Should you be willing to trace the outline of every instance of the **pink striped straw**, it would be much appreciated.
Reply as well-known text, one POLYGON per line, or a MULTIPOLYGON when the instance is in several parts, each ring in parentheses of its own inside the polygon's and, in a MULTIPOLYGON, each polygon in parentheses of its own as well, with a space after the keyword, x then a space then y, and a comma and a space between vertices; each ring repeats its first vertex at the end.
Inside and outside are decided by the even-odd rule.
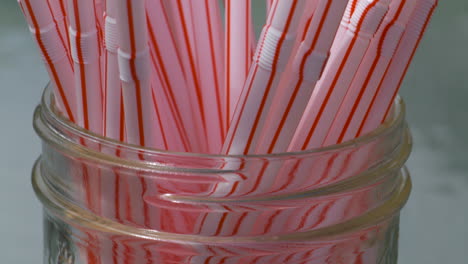
MULTIPOLYGON (((124 134, 124 121, 123 102, 121 84, 119 76, 118 59, 117 55, 118 49, 118 44, 117 9, 116 1, 112 0, 108 0, 106 7, 105 24, 105 47, 106 51, 104 73, 105 71, 104 92, 104 136, 116 140, 125 141, 124 134)), ((115 190, 120 188, 120 177, 118 173, 113 173, 107 177, 102 177, 102 192, 113 192, 115 203, 110 203, 103 207, 103 213, 108 214, 115 214, 116 219, 120 219, 120 215, 118 215, 121 194, 115 190)), ((118 151, 114 149, 110 150, 103 146, 102 151, 114 155, 119 155, 118 151)))
MULTIPOLYGON (((388 9, 388 1, 376 1, 360 0, 358 4, 352 18, 355 29, 352 27, 346 31, 346 36, 342 38, 348 40, 342 43, 343 47, 339 53, 333 54, 326 66, 324 74, 313 92, 310 100, 298 127, 290 144, 288 150, 300 150, 322 146, 330 126, 331 126, 335 115, 357 69, 361 60, 365 53, 369 44, 370 39, 373 35, 388 9), (345 67, 347 71, 343 74, 345 67)), ((325 158, 318 160, 311 164, 302 164, 298 163, 288 168, 279 169, 273 190, 277 191, 290 188, 300 185, 309 180, 300 178, 292 179, 291 176, 285 177, 281 177, 281 175, 290 175, 291 171, 297 171, 299 175, 303 175, 304 171, 313 170, 315 175, 327 175, 328 171, 322 172, 323 169, 327 170, 329 159, 325 158)))
MULTIPOLYGON (((122 85, 125 117, 126 139, 128 143, 152 148, 165 149, 167 148, 164 135, 161 127, 158 110, 153 101, 153 90, 151 86, 150 71, 150 58, 147 33, 148 33, 145 9, 145 1, 141 0, 119 0, 117 3, 117 14, 116 18, 118 22, 119 38, 118 63, 122 85)), ((129 196, 130 206, 130 212, 127 212, 130 221, 149 227, 157 227, 157 221, 146 203, 141 202, 142 197, 148 193, 155 192, 154 188, 151 188, 141 175, 136 175, 140 178, 140 182, 133 181, 127 182, 126 186, 131 193, 129 196)), ((143 155, 139 155, 139 159, 144 159, 143 155)))
POLYGON ((70 46, 70 41, 68 37, 68 33, 66 15, 66 8, 64 3, 63 0, 48 0, 47 3, 52 13, 53 17, 54 20, 59 32, 60 37, 60 41, 66 43, 67 53, 71 61, 71 54, 69 54, 70 46))
POLYGON ((69 31, 72 57, 74 62, 75 84, 78 111, 77 124, 90 131, 101 134, 103 126, 103 118, 101 82, 99 51, 100 50, 96 25, 93 2, 89 0, 68 0, 68 10, 70 26, 69 31))
POLYGON ((362 59, 369 45, 370 40, 377 30, 383 18, 388 10, 389 0, 360 0, 352 17, 351 28, 347 30, 337 53, 331 55, 330 60, 326 66, 322 77, 315 88, 309 101, 303 116, 296 130, 287 151, 303 150, 322 146, 329 129, 343 99, 350 85, 362 59))
MULTIPOLYGON (((388 1, 376 1, 360 0, 352 17, 352 26, 346 32, 346 36, 343 38, 342 47, 337 54, 332 54, 330 60, 325 68, 325 72, 314 91, 288 149, 289 151, 296 150, 300 150, 322 146, 326 136, 346 92, 358 67, 360 62, 366 51, 370 41, 380 23, 388 9, 388 1), (342 73, 346 67, 346 74, 342 73)), ((306 171, 314 171, 314 175, 327 175, 332 173, 328 171, 330 158, 325 158, 316 161, 312 164, 302 164, 298 163, 288 168, 277 169, 278 171, 273 190, 285 190, 289 188, 295 188, 306 181, 311 182, 308 179, 302 178, 281 177, 281 175, 289 175, 291 171, 296 171, 298 175, 307 175, 306 171)), ((320 181, 322 177, 318 177, 320 181)))
POLYGON ((265 0, 266 2, 267 14, 269 14, 271 10, 275 0, 265 0))
MULTIPOLYGON (((397 0, 391 3, 389 12, 382 23, 382 25, 377 34, 372 41, 370 46, 349 91, 340 107, 340 111, 335 118, 332 128, 329 132, 324 145, 340 143, 343 141, 343 137, 349 128, 356 132, 365 113, 357 107, 366 108, 381 80, 395 49, 399 42, 404 29, 413 11, 416 2, 399 1, 397 0)), ((359 151, 337 157, 333 157, 325 168, 341 168, 333 173, 326 169, 321 173, 328 174, 330 178, 343 177, 339 174, 343 171, 358 171, 360 166, 364 165, 368 152, 359 151)), ((344 139, 349 140, 355 136, 344 139)))
MULTIPOLYGON (((397 57, 396 52, 394 59, 399 59, 401 60, 391 61, 397 63, 401 67, 401 61, 407 62, 411 61, 411 59, 426 27, 436 5, 436 1, 422 1, 418 2, 412 16, 404 36, 397 51, 405 51, 405 56, 397 57), (412 36, 405 39, 407 33, 412 36), (410 40, 409 41, 405 43, 406 40, 410 40)), ((363 164, 363 158, 362 156, 368 154, 369 150, 365 150, 366 153, 361 152, 353 153, 349 156, 350 160, 342 156, 338 157, 340 161, 354 164, 355 167, 363 164), (343 161, 343 158, 347 160, 343 161)), ((405 6, 405 8, 409 8, 411 12, 411 3, 400 2, 399 7, 397 2, 390 8, 395 8, 396 10, 400 10, 404 4, 410 4, 410 6, 405 6)), ((371 250, 367 255, 362 257, 371 263, 375 263, 374 255, 371 250)), ((401 82, 403 76, 399 75, 397 79, 398 81, 393 83, 393 93, 395 94, 395 87, 402 83, 401 82)), ((384 116, 383 108, 375 109, 373 113, 381 112, 380 116, 384 116)), ((383 119, 376 119, 380 121, 375 123, 373 129, 383 122, 383 119)), ((393 101, 392 99, 387 99, 388 106, 388 110, 393 101)), ((334 164, 333 167, 341 167, 347 164, 334 164)), ((405 21, 405 14, 397 15, 398 16, 403 16, 403 21, 405 21)), ((400 73, 406 71, 401 69, 400 73)), ((391 97, 388 93, 386 97, 391 97)), ((330 176, 327 171, 325 174, 330 176)), ((360 169, 354 168, 355 171, 360 169)), ((331 208, 335 208, 335 204, 331 208)))
POLYGON ((226 62, 225 72, 226 92, 226 103, 228 117, 227 122, 230 123, 236 106, 245 83, 252 60, 251 56, 252 52, 251 38, 253 33, 250 33, 252 21, 251 12, 251 0, 226 0, 226 46, 225 50, 226 62))
POLYGON ((196 42, 195 37, 195 31, 193 17, 193 12, 192 8, 191 1, 183 0, 161 0, 169 3, 169 5, 172 15, 168 16, 171 20, 173 28, 172 29, 176 36, 178 46, 179 45, 179 49, 183 49, 187 48, 186 45, 189 47, 191 56, 193 56, 195 61, 197 60, 197 55, 195 45, 196 42))
POLYGON ((438 3, 438 0, 418 0, 414 13, 412 15, 398 47, 386 72, 385 76, 373 98, 360 127, 357 133, 358 136, 365 134, 384 122, 385 119, 389 112, 407 71, 414 56, 434 11, 438 3))
POLYGON ((146 16, 145 11, 144 1, 140 0, 118 0, 118 12, 117 16, 119 32, 119 39, 118 62, 120 74, 123 90, 127 139, 129 143, 147 147, 164 149, 165 147, 162 137, 162 131, 158 124, 155 113, 156 109, 152 99, 152 92, 150 80, 150 58, 148 44, 146 16))
POLYGON ((75 122, 77 117, 75 95, 73 79, 73 70, 71 62, 67 54, 67 47, 66 40, 61 38, 57 26, 54 22, 52 14, 47 6, 37 1, 25 0, 19 0, 18 2, 28 23, 30 32, 34 36, 36 43, 43 58, 47 70, 54 88, 54 94, 58 108, 70 121, 75 122))
POLYGON ((105 46, 107 54, 106 56, 105 69, 106 76, 104 84, 105 85, 104 102, 105 102, 104 109, 104 136, 115 139, 120 139, 121 136, 120 129, 122 119, 121 112, 121 105, 122 95, 121 84, 119 76, 118 57, 118 45, 119 35, 116 16, 117 16, 117 3, 113 0, 107 0, 105 20, 105 46))
POLYGON ((333 124, 326 138, 324 145, 330 145, 353 139, 356 134, 373 97, 388 67, 416 4, 416 1, 411 1, 393 0, 390 6, 389 12, 385 18, 377 34, 373 39, 360 65, 352 84, 347 93, 334 120, 333 124))
POLYGON ((269 153, 286 151, 289 143, 305 109, 309 99, 316 84, 322 73, 325 64, 343 13, 347 3, 347 0, 335 1, 313 1, 318 5, 304 37, 294 58, 292 65, 292 73, 284 76, 280 85, 280 90, 275 97, 273 105, 275 106, 268 115, 267 121, 263 129, 261 139, 256 149, 255 153, 269 153))
POLYGON ((250 152, 258 139, 259 134, 259 130, 263 125, 266 113, 271 106, 271 102, 279 81, 279 77, 287 65, 291 53, 296 39, 297 29, 302 13, 306 1, 300 0, 295 1, 289 0, 275 1, 275 4, 262 33, 262 40, 257 49, 257 54, 247 80, 239 101, 228 132, 227 137, 223 146, 222 153, 229 154, 245 154, 250 152))
POLYGON ((342 37, 344 36, 346 31, 349 27, 350 21, 351 23, 351 18, 356 8, 357 4, 359 0, 349 0, 342 19, 339 27, 334 40, 334 45, 332 45, 330 52, 332 53, 336 53, 336 48, 340 46, 338 44, 342 42, 341 41, 342 37))
POLYGON ((160 84, 153 86, 159 96, 155 99, 159 102, 163 95, 167 102, 158 103, 166 116, 172 118, 172 122, 162 122, 166 131, 173 131, 166 135, 170 138, 168 140, 172 142, 170 149, 174 151, 201 151, 200 147, 200 143, 203 139, 201 116, 191 114, 197 111, 196 103, 192 102, 188 92, 192 87, 187 82, 184 71, 182 59, 178 52, 175 40, 169 22, 169 20, 161 1, 147 1, 146 6, 149 40, 152 60, 152 68, 159 73, 160 84), (179 140, 179 145, 174 143, 179 140))
POLYGON ((200 152, 204 152, 215 153, 219 152, 218 143, 216 139, 220 137, 215 135, 220 132, 218 118, 208 118, 208 116, 212 117, 216 110, 209 107, 212 106, 212 98, 208 98, 204 95, 205 89, 201 86, 197 66, 197 59, 195 51, 195 43, 192 26, 193 24, 191 12, 190 2, 181 0, 169 1, 164 2, 165 9, 168 14, 169 22, 175 37, 179 55, 182 61, 185 74, 186 82, 189 86, 187 91, 194 110, 192 114, 201 121, 201 130, 199 134, 201 137, 200 152))
MULTIPOLYGON (((106 6, 105 4, 107 0, 93 0, 94 4, 94 15, 96 22, 96 28, 97 30, 99 47, 98 52, 98 56, 100 61, 101 91, 103 100, 104 100, 106 85, 105 87, 106 71, 106 64, 107 58, 106 60, 107 52, 105 46, 105 16, 106 6)), ((103 107, 103 113, 106 109, 103 107)), ((103 106, 104 106, 105 102, 104 101, 103 106)))
POLYGON ((198 77, 201 87, 203 103, 205 110, 206 123, 209 128, 208 133, 208 142, 211 153, 219 153, 224 140, 227 127, 227 117, 226 110, 223 103, 224 93, 224 69, 223 71, 224 63, 223 59, 224 51, 224 38, 222 34, 220 13, 218 1, 204 0, 191 0, 190 2, 192 13, 193 26, 196 30, 195 35, 195 54, 198 54, 197 61, 198 77))

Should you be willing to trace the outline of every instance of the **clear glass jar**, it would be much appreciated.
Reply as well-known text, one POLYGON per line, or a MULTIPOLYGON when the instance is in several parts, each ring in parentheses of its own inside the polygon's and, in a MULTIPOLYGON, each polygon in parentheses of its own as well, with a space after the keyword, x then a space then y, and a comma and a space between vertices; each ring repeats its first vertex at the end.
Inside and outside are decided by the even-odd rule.
POLYGON ((399 214, 410 193, 411 181, 404 166, 411 149, 411 137, 404 118, 404 105, 400 98, 396 101, 391 119, 375 131, 361 138, 335 146, 295 153, 245 156, 226 156, 168 152, 146 149, 103 138, 83 130, 68 122, 54 111, 51 89, 47 88, 34 116, 34 128, 43 141, 42 155, 34 166, 32 178, 34 189, 44 207, 44 263, 130 264, 137 263, 174 264, 178 263, 207 264, 237 263, 300 264, 332 263, 337 264, 393 264, 397 262, 399 214))

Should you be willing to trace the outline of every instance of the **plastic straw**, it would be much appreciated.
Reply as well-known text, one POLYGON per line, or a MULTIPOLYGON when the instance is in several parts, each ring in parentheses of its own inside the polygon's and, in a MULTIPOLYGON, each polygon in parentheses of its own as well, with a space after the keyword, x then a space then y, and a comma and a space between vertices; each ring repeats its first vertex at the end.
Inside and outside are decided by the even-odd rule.
POLYGON ((224 89, 222 86, 224 83, 224 60, 222 59, 224 52, 224 40, 221 31, 221 25, 218 2, 208 0, 190 0, 191 5, 193 26, 196 30, 195 35, 195 53, 198 54, 197 58, 198 78, 201 86, 201 90, 203 99, 202 103, 205 107, 205 112, 206 124, 208 127, 208 141, 210 152, 215 153, 219 153, 226 134, 227 124, 226 120, 227 116, 223 101, 224 95, 224 89))
POLYGON ((332 54, 321 79, 314 90, 301 120, 288 148, 288 151, 292 151, 303 150, 322 146, 330 127, 342 101, 350 85, 362 59, 368 47, 370 40, 377 30, 382 20, 388 9, 389 0, 363 0, 358 2, 358 5, 352 17, 352 28, 348 29, 340 44, 340 48, 336 54, 332 54))
MULTIPOLYGON (((289 150, 300 150, 322 146, 329 129, 332 124, 334 117, 358 67, 361 60, 367 49, 370 40, 387 11, 388 7, 388 2, 384 1, 377 1, 371 2, 364 0, 359 2, 352 18, 355 27, 354 31, 346 30, 346 36, 342 38, 347 41, 338 43, 344 47, 338 53, 333 54, 326 66, 324 74, 314 91, 288 149, 289 150), (342 74, 345 67, 347 72, 342 74)), ((277 168, 278 171, 275 184, 273 191, 285 190, 302 184, 306 181, 311 182, 311 179, 299 178, 294 178, 290 175, 295 171, 299 175, 307 175, 306 171, 313 170, 315 175, 327 175, 330 171, 322 172, 329 168, 330 158, 324 158, 308 164, 295 163, 288 168, 277 168), (286 177, 281 175, 289 175, 286 177)), ((317 181, 320 181, 322 177, 318 177, 317 181)))
MULTIPOLYGON (((118 53, 118 30, 116 17, 117 15, 117 3, 113 0, 109 0, 106 6, 105 27, 105 37, 106 59, 105 63, 104 102, 104 136, 116 140, 125 141, 124 134, 124 119, 122 90, 119 75, 117 51, 118 53)), ((120 175, 117 173, 112 173, 106 177, 102 177, 102 192, 111 192, 116 202, 107 204, 103 208, 104 213, 110 214, 114 214, 117 219, 122 220, 119 213, 121 205, 120 199, 121 193, 120 175)), ((118 150, 103 147, 103 152, 119 156, 118 150)))
MULTIPOLYGON (((195 43, 192 26, 193 22, 191 12, 190 2, 181 0, 169 1, 165 0, 164 5, 169 15, 171 27, 175 35, 176 43, 178 47, 178 51, 184 67, 185 77, 189 86, 188 93, 194 108, 193 115, 197 115, 196 118, 201 120, 201 140, 200 144, 201 152, 210 152, 214 153, 219 152, 218 143, 215 139, 211 143, 210 135, 214 133, 220 133, 217 123, 218 119, 209 119, 207 115, 213 115, 212 111, 217 111, 210 108, 213 98, 207 98, 204 94, 203 87, 201 86, 197 69, 197 57, 195 51, 195 43)), ((215 134, 213 139, 220 138, 215 134)))
POLYGON ((265 0, 266 2, 267 14, 269 14, 271 10, 275 0, 265 0))
POLYGON ((68 10, 70 26, 69 31, 72 56, 74 63, 75 87, 76 91, 78 115, 77 118, 77 124, 88 130, 102 135, 103 121, 103 116, 100 72, 99 47, 94 8, 93 2, 88 0, 68 0, 68 10))
POLYGON ((385 18, 377 34, 373 39, 359 68, 351 86, 348 91, 340 107, 339 111, 327 136, 324 145, 330 145, 353 139, 362 121, 372 99, 386 71, 403 34, 406 26, 416 4, 416 1, 410 1, 394 0, 390 6, 389 14, 385 18))
POLYGON ((334 43, 335 45, 332 45, 332 47, 330 51, 332 53, 336 53, 336 48, 340 45, 337 45, 337 44, 341 42, 342 37, 344 36, 346 31, 349 27, 350 21, 351 23, 351 18, 356 8, 357 4, 359 0, 349 0, 342 19, 339 27, 335 37, 334 43))
POLYGON ((251 0, 245 0, 229 1, 226 1, 226 47, 225 51, 226 61, 225 75, 226 87, 226 103, 228 119, 229 124, 245 83, 252 60, 251 30, 250 25, 252 24, 251 13, 251 0))
MULTIPOLYGON (((150 71, 150 56, 148 47, 147 26, 144 1, 140 0, 119 0, 117 3, 117 16, 119 32, 119 47, 118 54, 120 77, 122 84, 124 103, 125 117, 126 139, 128 143, 153 148, 166 149, 165 138, 160 126, 157 109, 153 102, 153 91, 151 86, 150 71)), ((130 200, 129 210, 127 217, 131 221, 149 227, 157 227, 157 222, 155 218, 147 204, 141 202, 142 196, 155 191, 147 183, 142 175, 135 175, 141 177, 138 183, 133 181, 127 182, 126 186, 130 192, 129 200, 130 200)), ((141 156, 138 158, 142 159, 145 157, 141 156)))
POLYGON ((150 67, 146 18, 144 6, 144 1, 126 0, 118 0, 118 7, 119 46, 118 55, 118 59, 120 74, 120 78, 122 82, 124 99, 127 141, 132 144, 137 144, 148 147, 164 149, 164 144, 161 136, 162 132, 155 117, 155 107, 152 101, 152 92, 149 75, 150 67))
MULTIPOLYGON (((334 144, 342 142, 343 136, 350 130, 355 132, 362 121, 364 114, 358 107, 365 109, 369 106, 369 103, 387 68, 394 51, 399 42, 404 29, 414 9, 416 2, 399 1, 395 1, 391 3, 389 12, 385 18, 379 31, 373 40, 348 93, 340 108, 340 111, 335 118, 333 125, 328 135, 324 145, 334 144)), ((327 174, 328 178, 337 179, 342 176, 342 171, 359 171, 359 167, 365 162, 369 152, 358 151, 347 155, 335 156, 327 162, 328 166, 324 166, 323 174, 327 174), (341 168, 332 173, 330 168, 341 168)), ((347 140, 354 138, 352 137, 344 139, 347 140)), ((325 175, 321 178, 326 179, 325 175)))
POLYGON ((37 45, 45 63, 46 68, 53 84, 55 97, 58 108, 68 118, 74 123, 77 117, 74 86, 73 79, 73 69, 67 53, 65 42, 61 40, 57 26, 54 22, 52 14, 47 6, 37 1, 27 0, 18 1, 22 9, 24 15, 29 26, 29 30, 34 37, 37 45))
POLYGON ((250 152, 260 133, 257 129, 263 125, 266 113, 271 106, 271 102, 279 81, 279 76, 287 64, 296 39, 297 29, 302 13, 305 1, 299 0, 296 1, 288 0, 276 1, 267 23, 262 34, 262 39, 257 49, 257 53, 249 74, 247 81, 240 98, 227 135, 223 148, 222 153, 229 154, 245 154, 250 152))
POLYGON ((414 56, 438 2, 437 0, 418 0, 417 4, 399 45, 393 57, 390 65, 383 80, 373 98, 370 106, 358 131, 357 136, 367 133, 382 123, 383 123, 390 110, 396 96, 406 73, 414 56))
POLYGON ((104 99, 105 103, 104 110, 104 135, 109 138, 118 139, 121 137, 120 128, 123 124, 121 123, 122 119, 121 112, 121 100, 122 94, 118 63, 118 43, 119 35, 116 16, 117 16, 117 4, 115 0, 107 0, 105 22, 105 39, 106 57, 105 70, 106 76, 104 84, 105 88, 104 99))
POLYGON ((269 112, 266 124, 263 129, 261 139, 256 149, 255 153, 264 153, 281 152, 286 151, 295 129, 298 125, 305 108, 316 84, 321 75, 326 62, 342 16, 347 3, 346 0, 339 1, 314 1, 319 6, 314 7, 315 12, 293 61, 291 73, 283 77, 280 87, 281 90, 277 93, 273 102, 274 108, 269 112))
POLYGON ((202 151, 200 146, 203 141, 203 129, 200 115, 192 114, 197 111, 197 102, 192 102, 189 92, 194 87, 190 85, 185 77, 182 59, 178 52, 175 39, 171 30, 167 15, 161 1, 147 1, 146 6, 149 40, 153 67, 155 71, 160 73, 160 84, 154 86, 158 95, 156 100, 160 102, 161 96, 166 98, 165 102, 159 103, 166 105, 161 108, 165 116, 171 119, 169 122, 163 122, 164 130, 172 132, 166 134, 172 143, 169 147, 175 151, 202 151))
MULTIPOLYGON (((51 10, 55 23, 58 28, 60 40, 66 47, 68 52, 70 49, 70 41, 68 37, 68 31, 66 17, 66 8, 65 4, 63 0, 48 0, 47 4, 48 4, 50 10, 51 10)), ((71 62, 71 54, 67 53, 69 57, 69 58, 71 62)))

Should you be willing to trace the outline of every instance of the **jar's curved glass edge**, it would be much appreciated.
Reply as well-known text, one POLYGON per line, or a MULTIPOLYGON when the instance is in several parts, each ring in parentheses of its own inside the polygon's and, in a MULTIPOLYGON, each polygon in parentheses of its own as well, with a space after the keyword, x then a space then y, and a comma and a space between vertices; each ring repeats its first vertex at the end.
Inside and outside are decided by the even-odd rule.
POLYGON ((145 229, 126 226, 119 223, 98 217, 93 214, 65 201, 62 197, 54 196, 53 191, 46 195, 47 188, 42 179, 40 168, 40 157, 34 165, 32 173, 32 182, 33 188, 37 196, 47 210, 70 224, 80 227, 107 233, 129 236, 136 236, 143 239, 159 241, 164 241, 170 243, 198 243, 209 244, 274 242, 287 241, 335 241, 346 234, 365 229, 376 225, 398 214, 408 200, 411 191, 412 185, 409 173, 405 166, 399 176, 399 184, 392 196, 387 199, 383 204, 371 211, 342 223, 310 231, 282 235, 249 237, 214 237, 190 235, 174 234, 145 229))
POLYGON ((298 192, 282 194, 273 194, 269 195, 243 198, 218 198, 200 197, 172 195, 165 195, 165 199, 175 202, 184 202, 196 203, 200 202, 207 203, 227 203, 232 202, 236 203, 243 202, 258 202, 272 200, 287 200, 300 198, 300 199, 332 195, 350 191, 360 188, 364 186, 369 186, 381 180, 386 177, 391 177, 392 174, 402 168, 408 159, 413 145, 411 134, 407 125, 404 133, 403 142, 401 148, 397 153, 394 153, 394 157, 388 159, 388 161, 382 163, 365 171, 344 180, 324 186, 313 188, 312 189, 298 192))
MULTIPOLYGON (((308 197, 313 197, 319 195, 329 195, 358 188, 365 184, 371 184, 379 180, 390 172, 398 170, 403 167, 410 154, 412 146, 412 139, 406 122, 403 122, 404 128, 402 139, 398 153, 393 153, 394 157, 378 165, 347 179, 328 185, 290 194, 275 194, 259 197, 250 197, 242 199, 238 198, 225 198, 189 197, 173 195, 168 195, 165 199, 174 201, 215 203, 220 202, 249 202, 268 200, 274 199, 277 200, 291 199, 295 197, 301 198, 308 197)), ((83 161, 87 159, 98 160, 101 164, 105 164, 116 167, 119 166, 141 171, 146 169, 140 165, 140 161, 132 161, 117 157, 103 158, 100 156, 107 156, 105 153, 95 152, 89 150, 84 147, 76 146, 72 149, 68 148, 66 144, 60 144, 56 142, 50 142, 48 136, 43 139, 56 148, 65 153, 80 153, 79 159, 83 161), (76 148, 83 148, 77 152, 76 148)), ((152 166, 148 163, 143 163, 148 171, 152 172, 157 171, 186 172, 203 172, 207 174, 227 173, 227 171, 222 169, 218 170, 214 169, 200 170, 181 168, 174 168, 156 165, 152 166)), ((37 108, 35 114, 35 119, 39 118, 41 108, 37 108)), ((37 127, 41 125, 36 122, 34 124, 36 130, 41 131, 42 129, 37 127)), ((60 138, 60 134, 54 131, 53 135, 60 138)), ((62 136, 61 138, 55 140, 64 140, 62 136)))
MULTIPOLYGON (((395 99, 396 115, 392 120, 385 123, 378 128, 367 134, 358 138, 338 144, 320 148, 311 149, 303 151, 266 154, 236 155, 209 154, 199 153, 175 152, 147 148, 125 143, 112 139, 103 137, 86 130, 67 120, 62 116, 55 114, 51 107, 52 90, 49 83, 46 87, 42 96, 41 103, 36 109, 34 116, 35 120, 49 121, 74 133, 90 140, 104 145, 113 146, 116 148, 127 149, 141 153, 157 155, 173 155, 183 157, 203 158, 212 159, 225 159, 234 158, 245 159, 254 158, 263 159, 289 157, 293 156, 296 158, 303 158, 304 156, 329 152, 340 151, 350 148, 354 148, 371 142, 376 139, 392 132, 404 123, 406 108, 403 100, 399 96, 395 99)), ((37 134, 44 140, 46 140, 45 133, 38 127, 34 124, 37 134)), ((68 143, 75 144, 74 142, 68 141, 68 143)), ((47 140, 51 143, 54 142, 47 140)))

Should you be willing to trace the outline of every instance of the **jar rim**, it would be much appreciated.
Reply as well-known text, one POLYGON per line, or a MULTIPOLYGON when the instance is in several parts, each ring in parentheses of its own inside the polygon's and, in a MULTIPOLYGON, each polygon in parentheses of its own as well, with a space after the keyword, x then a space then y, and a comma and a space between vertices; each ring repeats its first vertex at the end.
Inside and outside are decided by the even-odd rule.
MULTIPOLYGON (((117 149, 132 151, 152 156, 157 155, 162 156, 166 155, 189 158, 222 159, 228 158, 249 159, 251 158, 260 159, 295 157, 299 158, 304 156, 313 155, 318 155, 322 153, 334 152, 357 147, 367 144, 390 133, 399 127, 404 121, 406 110, 405 104, 401 97, 397 96, 393 107, 394 115, 388 120, 376 129, 360 137, 337 144, 324 147, 307 149, 302 151, 284 152, 265 154, 230 155, 189 152, 177 152, 138 146, 102 136, 85 129, 71 122, 63 116, 56 113, 53 108, 53 95, 51 83, 48 83, 42 95, 40 105, 37 107, 35 116, 40 113, 48 121, 54 124, 55 126, 77 135, 81 138, 117 149)), ((35 125, 35 129, 39 136, 44 139, 44 133, 35 125)), ((73 144, 78 144, 69 140, 67 140, 73 144)))

